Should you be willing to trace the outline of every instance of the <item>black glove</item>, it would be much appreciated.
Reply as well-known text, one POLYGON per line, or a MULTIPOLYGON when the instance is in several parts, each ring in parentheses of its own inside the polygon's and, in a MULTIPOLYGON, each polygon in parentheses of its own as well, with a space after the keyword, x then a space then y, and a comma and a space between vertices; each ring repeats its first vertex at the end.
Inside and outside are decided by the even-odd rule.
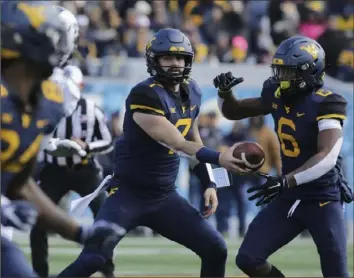
POLYGON ((256 191, 256 193, 249 197, 248 200, 253 200, 262 197, 256 204, 256 206, 259 206, 267 204, 276 199, 283 191, 283 190, 288 188, 288 183, 285 177, 283 176, 278 176, 274 177, 267 174, 260 173, 256 173, 260 176, 266 178, 266 182, 264 184, 252 187, 247 190, 248 194, 256 191))
POLYGON ((38 213, 37 209, 28 201, 13 201, 12 203, 1 205, 1 224, 5 226, 10 226, 18 229, 24 231, 29 231, 37 221, 38 213))
POLYGON ((243 82, 244 80, 242 77, 238 78, 234 77, 231 72, 229 72, 225 73, 227 74, 223 73, 215 77, 213 81, 214 86, 219 90, 219 96, 222 97, 230 93, 232 88, 238 84, 243 82))

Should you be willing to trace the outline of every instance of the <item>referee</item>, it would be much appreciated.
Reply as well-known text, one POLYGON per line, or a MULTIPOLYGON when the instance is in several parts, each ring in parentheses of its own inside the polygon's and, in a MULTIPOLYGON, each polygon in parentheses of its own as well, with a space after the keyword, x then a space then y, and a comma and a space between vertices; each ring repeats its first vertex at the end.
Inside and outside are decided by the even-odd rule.
MULTIPOLYGON (((113 148, 111 134, 106 123, 104 113, 97 107, 93 101, 81 97, 80 91, 83 83, 83 75, 79 68, 72 66, 66 66, 62 72, 62 76, 59 81, 65 96, 66 105, 73 106, 72 114, 62 119, 54 132, 53 137, 61 139, 68 139, 76 142, 86 151, 87 155, 83 158, 77 154, 67 157, 59 157, 51 156, 48 152, 41 153, 39 160, 43 160, 43 167, 39 173, 40 187, 57 205, 62 197, 72 190, 83 196, 90 194, 97 188, 101 181, 101 169, 94 156, 110 152, 113 148)), ((34 270, 42 277, 48 277, 49 273, 48 260, 48 240, 46 230, 37 224, 31 232, 30 237, 32 256, 32 262, 34 270)), ((95 217, 106 197, 104 192, 91 202, 90 207, 95 217)))

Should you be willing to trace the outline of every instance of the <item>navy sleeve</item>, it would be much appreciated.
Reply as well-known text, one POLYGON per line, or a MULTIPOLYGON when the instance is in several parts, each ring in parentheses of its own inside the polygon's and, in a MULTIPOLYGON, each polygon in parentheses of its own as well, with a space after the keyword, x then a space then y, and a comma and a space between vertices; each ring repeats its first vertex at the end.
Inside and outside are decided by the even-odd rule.
POLYGON ((148 86, 144 86, 140 85, 133 88, 130 94, 127 108, 133 112, 137 112, 155 115, 165 116, 165 112, 164 107, 156 91, 152 89, 152 88, 148 86))

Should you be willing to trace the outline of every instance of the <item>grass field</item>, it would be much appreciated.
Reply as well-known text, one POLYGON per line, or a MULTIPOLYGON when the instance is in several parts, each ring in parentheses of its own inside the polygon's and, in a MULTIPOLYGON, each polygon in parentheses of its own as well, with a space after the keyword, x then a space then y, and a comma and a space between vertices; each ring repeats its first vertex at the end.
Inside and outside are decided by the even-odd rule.
MULTIPOLYGON (((195 254, 179 245, 162 238, 146 238, 126 237, 122 241, 117 250, 115 261, 117 276, 199 276, 200 260, 195 254)), ((320 267, 318 254, 313 242, 309 239, 297 239, 271 257, 270 261, 279 267, 287 277, 291 276, 296 277, 322 277, 320 267)), ((81 250, 79 246, 70 242, 65 241, 58 237, 52 237, 50 240, 50 272, 55 275, 75 259, 81 250)), ((227 271, 227 276, 242 276, 241 271, 236 268, 234 261, 240 242, 238 239, 229 239, 227 242, 229 250, 228 254, 227 271)), ((23 235, 20 239, 18 236, 14 238, 20 245, 30 259, 30 250, 27 237, 23 235)), ((353 242, 348 243, 348 261, 351 277, 353 277, 353 242)))

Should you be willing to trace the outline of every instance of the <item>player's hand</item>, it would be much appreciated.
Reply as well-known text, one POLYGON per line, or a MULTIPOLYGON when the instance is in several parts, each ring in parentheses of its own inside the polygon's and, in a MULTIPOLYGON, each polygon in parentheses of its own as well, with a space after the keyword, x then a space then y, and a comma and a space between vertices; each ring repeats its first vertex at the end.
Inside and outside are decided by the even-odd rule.
POLYGON ((5 226, 10 226, 18 229, 24 231, 29 231, 34 226, 37 221, 38 213, 37 209, 28 201, 13 201, 12 203, 1 205, 1 223, 5 226))
POLYGON ((204 204, 206 209, 205 210, 203 213, 203 216, 207 218, 216 212, 216 210, 218 206, 218 199, 216 191, 216 189, 211 187, 212 188, 207 188, 204 193, 204 198, 205 202, 204 204))
POLYGON ((237 174, 246 174, 250 172, 252 170, 248 169, 244 169, 238 165, 244 165, 244 161, 241 160, 234 157, 233 153, 235 149, 240 143, 235 143, 232 147, 227 149, 220 154, 219 159, 219 164, 226 169, 237 174))
POLYGON ((49 142, 45 149, 45 151, 54 156, 63 157, 68 157, 77 154, 83 157, 87 155, 86 151, 78 144, 72 140, 66 139, 52 138, 49 142))
POLYGON ((85 244, 85 248, 86 247, 93 250, 99 250, 103 252, 106 250, 111 250, 110 246, 114 245, 118 242, 119 238, 126 234, 126 230, 115 223, 111 223, 104 220, 100 220, 91 225, 93 226, 88 228, 86 227, 82 227, 82 231, 81 235, 80 242, 85 244))
POLYGON ((81 145, 74 140, 64 139, 63 140, 59 140, 57 143, 57 146, 58 150, 66 150, 72 154, 72 155, 77 154, 83 157, 87 155, 87 153, 81 145))
POLYGON ((267 174, 260 173, 256 173, 260 176, 266 178, 266 182, 264 184, 252 187, 247 190, 248 193, 256 192, 256 193, 252 195, 247 199, 252 201, 253 200, 262 197, 256 204, 256 206, 259 206, 267 204, 276 199, 283 191, 285 189, 289 188, 287 180, 284 176, 276 176, 274 177, 267 174))
POLYGON ((223 93, 229 93, 234 86, 243 82, 244 80, 242 77, 238 78, 234 77, 231 72, 226 72, 228 73, 223 73, 215 77, 213 81, 214 85, 214 87, 218 89, 222 96, 223 93))
POLYGON ((87 143, 83 141, 79 138, 73 137, 71 137, 71 140, 77 143, 82 149, 86 149, 87 147, 87 143))

